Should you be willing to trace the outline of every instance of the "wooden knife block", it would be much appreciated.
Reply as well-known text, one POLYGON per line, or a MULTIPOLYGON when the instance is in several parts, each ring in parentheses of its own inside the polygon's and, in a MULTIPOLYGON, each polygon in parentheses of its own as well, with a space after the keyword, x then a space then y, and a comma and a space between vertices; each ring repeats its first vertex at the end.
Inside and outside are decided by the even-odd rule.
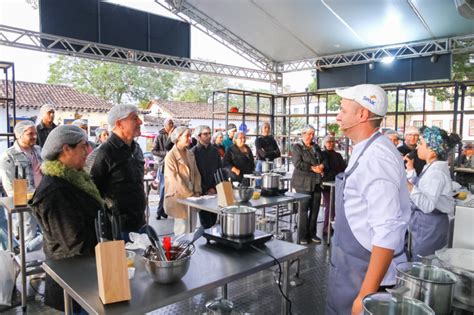
POLYGON ((125 248, 125 244, 123 240, 118 241, 108 241, 99 243, 95 248, 98 282, 99 292, 99 296, 103 304, 115 303, 116 302, 131 300, 131 293, 129 281, 125 248))
POLYGON ((218 201, 218 206, 222 207, 226 207, 233 204, 234 202, 233 190, 232 183, 227 181, 223 181, 217 185, 216 186, 218 201))
POLYGON ((14 206, 26 206, 27 204, 27 180, 25 179, 14 179, 13 184, 13 200, 14 206))

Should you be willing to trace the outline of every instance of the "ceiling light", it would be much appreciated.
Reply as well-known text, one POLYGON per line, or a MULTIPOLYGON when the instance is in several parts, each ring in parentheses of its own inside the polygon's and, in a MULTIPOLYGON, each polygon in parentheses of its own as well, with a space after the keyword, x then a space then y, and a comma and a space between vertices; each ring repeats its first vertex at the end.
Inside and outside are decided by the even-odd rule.
POLYGON ((431 63, 436 63, 438 61, 439 57, 439 55, 435 54, 433 54, 430 58, 431 63))
POLYGON ((375 69, 375 65, 374 62, 370 62, 368 66, 370 70, 374 70, 375 69))
POLYGON ((385 57, 381 59, 381 62, 388 64, 392 63, 395 59, 395 57, 385 57))

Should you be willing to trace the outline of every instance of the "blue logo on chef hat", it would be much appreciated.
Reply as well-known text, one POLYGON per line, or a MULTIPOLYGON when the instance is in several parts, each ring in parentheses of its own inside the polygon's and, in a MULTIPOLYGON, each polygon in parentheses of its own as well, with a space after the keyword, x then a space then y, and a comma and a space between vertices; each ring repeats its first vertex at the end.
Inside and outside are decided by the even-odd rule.
POLYGON ((248 131, 248 128, 246 124, 245 123, 241 123, 243 124, 240 124, 239 129, 239 131, 241 131, 245 133, 245 135, 248 131))
POLYGON ((363 100, 374 106, 375 106, 376 100, 377 102, 377 97, 374 95, 373 95, 369 97, 365 96, 363 96, 363 100))

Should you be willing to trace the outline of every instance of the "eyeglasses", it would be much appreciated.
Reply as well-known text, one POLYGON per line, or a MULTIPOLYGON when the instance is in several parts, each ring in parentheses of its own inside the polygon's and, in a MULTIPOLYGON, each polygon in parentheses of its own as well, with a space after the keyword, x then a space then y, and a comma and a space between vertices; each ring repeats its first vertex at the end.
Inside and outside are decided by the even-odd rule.
POLYGON ((210 135, 210 132, 204 132, 199 135, 210 135))

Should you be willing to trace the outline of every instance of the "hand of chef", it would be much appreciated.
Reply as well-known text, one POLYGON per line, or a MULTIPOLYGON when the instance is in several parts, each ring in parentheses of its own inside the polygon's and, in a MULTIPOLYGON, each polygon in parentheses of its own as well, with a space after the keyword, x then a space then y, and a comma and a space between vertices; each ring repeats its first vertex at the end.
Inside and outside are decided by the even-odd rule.
POLYGON ((408 155, 409 154, 405 155, 403 159, 406 161, 406 169, 409 170, 413 170, 414 168, 414 159, 409 159, 408 155))
POLYGON ((352 308, 352 315, 357 315, 362 314, 363 310, 362 301, 362 297, 358 296, 357 296, 353 303, 352 308))
POLYGON ((237 175, 238 177, 240 174, 240 169, 236 168, 237 167, 233 167, 232 166, 231 171, 237 175))

